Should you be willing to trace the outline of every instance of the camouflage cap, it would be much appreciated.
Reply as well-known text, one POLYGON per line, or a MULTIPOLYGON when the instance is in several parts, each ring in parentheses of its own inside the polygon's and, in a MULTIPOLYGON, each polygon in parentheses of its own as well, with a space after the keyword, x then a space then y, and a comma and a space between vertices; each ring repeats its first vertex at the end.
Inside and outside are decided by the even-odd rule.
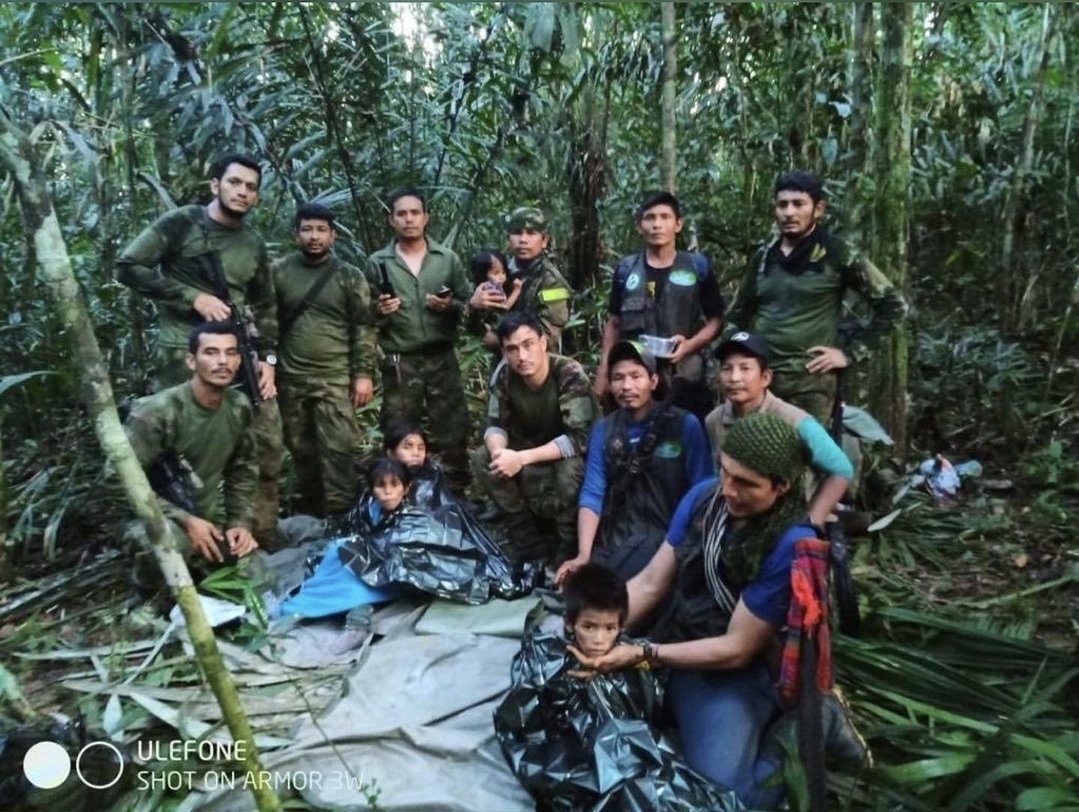
POLYGON ((518 207, 506 219, 507 231, 511 233, 526 230, 532 230, 546 233, 548 229, 548 222, 542 210, 535 207, 518 207))

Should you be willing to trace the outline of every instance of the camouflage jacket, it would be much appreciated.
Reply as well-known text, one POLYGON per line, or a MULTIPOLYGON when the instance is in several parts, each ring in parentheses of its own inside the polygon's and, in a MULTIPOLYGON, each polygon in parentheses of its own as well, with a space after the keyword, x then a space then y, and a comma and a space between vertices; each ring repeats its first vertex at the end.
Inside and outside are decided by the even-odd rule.
POLYGON ((850 290, 860 295, 868 305, 872 314, 870 321, 855 333, 847 350, 857 361, 869 355, 867 344, 890 333, 906 313, 906 302, 881 271, 867 259, 853 254, 845 242, 819 227, 786 257, 780 252, 778 239, 761 248, 751 262, 728 315, 731 329, 750 329, 765 338, 772 355, 771 366, 778 372, 803 372, 810 346, 839 346, 839 325, 845 293, 850 290))
POLYGON ((553 348, 558 347, 563 329, 569 320, 571 299, 573 292, 564 275, 558 268, 548 252, 544 252, 523 268, 516 258, 510 259, 507 271, 510 280, 522 279, 523 283, 520 295, 512 309, 529 313, 539 318, 551 339, 553 348))
POLYGON ((244 311, 251 310, 257 331, 259 352, 263 356, 277 345, 276 305, 265 243, 249 226, 229 227, 214 221, 202 206, 188 205, 167 212, 139 234, 123 251, 117 262, 117 281, 158 302, 161 346, 185 347, 189 330, 203 320, 193 308, 194 299, 201 293, 220 295, 212 286, 205 258, 214 251, 218 255, 232 301, 244 311))
MULTIPOLYGON (((195 403, 189 381, 136 401, 125 424, 125 431, 142 467, 151 466, 165 452, 171 451, 187 460, 196 475, 192 495, 201 517, 225 528, 240 526, 250 529, 254 499, 258 485, 258 469, 251 426, 253 411, 248 399, 239 391, 231 388, 224 390, 222 404, 214 411, 209 410, 195 403)), ((162 500, 162 508, 168 518, 181 522, 189 515, 179 507, 162 500)))
POLYGON ((556 440, 563 448, 563 457, 583 456, 587 448, 592 425, 599 418, 599 408, 589 379, 582 366, 573 359, 549 353, 550 370, 547 379, 537 390, 533 390, 503 361, 493 373, 488 401, 488 427, 503 431, 508 437, 510 448, 517 450, 537 447, 556 440))

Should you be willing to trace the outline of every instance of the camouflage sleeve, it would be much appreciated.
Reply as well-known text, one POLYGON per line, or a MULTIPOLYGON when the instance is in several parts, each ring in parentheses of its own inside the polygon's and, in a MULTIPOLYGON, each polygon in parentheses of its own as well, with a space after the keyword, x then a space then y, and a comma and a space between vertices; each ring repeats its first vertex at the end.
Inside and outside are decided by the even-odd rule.
POLYGON ((363 273, 355 267, 346 265, 344 270, 346 282, 346 294, 349 298, 348 312, 350 321, 349 328, 349 356, 350 378, 367 377, 374 380, 377 366, 377 336, 373 321, 371 288, 363 273))
POLYGON ((265 243, 259 239, 259 258, 255 275, 250 281, 247 293, 250 304, 254 313, 258 332, 258 350, 262 356, 275 349, 278 339, 278 321, 277 304, 273 276, 265 243))
POLYGON ((554 328, 560 333, 569 320, 570 312, 570 307, 573 291, 563 274, 551 263, 547 262, 537 295, 539 300, 540 310, 542 318, 550 328, 554 328))
POLYGON ((258 488, 258 463, 256 455, 256 443, 253 416, 249 405, 245 403, 248 415, 248 421, 225 468, 224 475, 224 498, 226 514, 226 527, 243 527, 251 529, 255 500, 258 488))
POLYGON ((726 322, 728 331, 736 329, 748 330, 752 328, 752 324, 757 308, 757 290, 756 281, 758 269, 768 248, 762 248, 754 254, 749 263, 735 297, 726 315, 726 322))
POLYGON ((844 280, 847 287, 855 291, 866 301, 871 311, 871 317, 868 324, 853 335, 848 349, 856 359, 865 358, 869 352, 869 345, 877 343, 894 330, 907 313, 907 304, 898 291, 884 273, 865 257, 855 256, 844 267, 844 280))
POLYGON ((499 362, 491 376, 489 387, 486 417, 486 424, 488 429, 499 429, 506 431, 510 414, 507 389, 508 375, 508 368, 504 360, 499 362))
MULTIPOLYGON (((125 433, 139 463, 145 469, 155 463, 170 445, 173 433, 172 426, 176 416, 162 408, 156 408, 144 402, 136 403, 124 425, 125 433)), ((158 505, 166 517, 179 523, 183 524, 190 515, 187 511, 157 495, 158 505)))
POLYGON ((559 402, 564 434, 571 442, 577 456, 583 456, 587 448, 592 427, 599 415, 599 408, 593 392, 592 384, 582 366, 577 361, 569 361, 559 372, 559 402))
POLYGON ((165 214, 141 232, 122 252, 117 262, 116 271, 117 280, 122 284, 143 295, 156 300, 192 305, 196 297, 203 291, 179 281, 165 272, 161 266, 177 250, 184 235, 191 225, 187 218, 177 210, 165 214))

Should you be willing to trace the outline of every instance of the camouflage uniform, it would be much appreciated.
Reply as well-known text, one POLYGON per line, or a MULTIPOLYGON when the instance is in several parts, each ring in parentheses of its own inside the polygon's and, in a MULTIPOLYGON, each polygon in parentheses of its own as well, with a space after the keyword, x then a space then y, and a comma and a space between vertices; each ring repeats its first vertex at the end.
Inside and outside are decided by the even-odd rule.
MULTIPOLYGON (((545 250, 525 264, 514 257, 510 258, 507 270, 508 280, 523 279, 521 293, 511 310, 527 312, 537 317, 543 325, 550 339, 550 346, 558 351, 561 347, 561 334, 569 319, 573 291, 563 274, 554 261, 549 251, 545 250)), ((515 210, 507 219, 507 228, 511 233, 527 230, 548 234, 548 223, 541 209, 530 207, 523 207, 515 210)))
POLYGON ((300 251, 276 261, 272 268, 282 331, 279 343, 278 388, 285 440, 293 457, 299 494, 297 511, 322 517, 347 510, 356 499, 358 479, 354 463, 362 437, 350 395, 350 382, 359 377, 375 378, 376 348, 369 286, 361 271, 332 255, 317 264, 308 263, 300 251), (331 276, 309 302, 309 293, 325 273, 331 276))
POLYGON ((873 317, 846 352, 856 361, 869 355, 866 343, 888 335, 907 311, 904 300, 880 270, 867 259, 854 255, 845 243, 819 226, 786 257, 781 253, 779 238, 762 248, 753 259, 728 315, 732 328, 753 330, 768 343, 774 377, 770 389, 780 398, 802 408, 827 427, 836 395, 836 374, 809 374, 804 367, 811 357, 807 351, 811 346, 839 346, 839 324, 843 297, 848 289, 857 292, 870 306, 873 317))
POLYGON ((468 410, 454 347, 459 321, 473 290, 460 260, 453 251, 431 240, 427 240, 427 251, 418 274, 413 274, 397 253, 394 242, 369 256, 366 271, 373 298, 380 293, 380 268, 385 270, 402 307, 388 316, 375 315, 379 346, 383 355, 381 376, 383 395, 381 419, 383 426, 394 417, 406 417, 415 421, 427 420, 427 433, 433 448, 440 453, 448 484, 461 493, 469 483, 467 443, 470 428, 468 410), (450 287, 454 307, 445 314, 426 308, 425 295, 435 293, 444 285, 450 287))
MULTIPOLYGON (((217 295, 205 269, 205 256, 216 251, 234 303, 244 312, 251 314, 260 358, 273 354, 277 338, 276 304, 264 241, 248 226, 228 227, 211 219, 203 206, 191 205, 169 211, 144 230, 125 248, 117 262, 117 280, 157 303, 160 323, 155 362, 156 390, 178 385, 191 377, 185 363, 188 331, 203 320, 193 308, 194 299, 203 292, 217 295)), ((282 453, 281 420, 276 401, 265 401, 256 412, 254 429, 260 484, 254 498, 253 534, 262 541, 274 537, 278 511, 278 486, 282 453)))
POLYGON ((533 390, 503 362, 493 373, 488 405, 488 433, 497 432, 507 437, 509 449, 520 450, 538 447, 555 441, 564 455, 559 460, 526 466, 511 480, 497 479, 489 472, 490 455, 485 445, 472 454, 473 475, 494 502, 508 517, 509 542, 506 546, 506 554, 515 561, 543 558, 556 564, 576 554, 576 503, 584 468, 584 456, 592 425, 600 414, 588 376, 577 361, 549 353, 550 371, 547 379, 538 390, 533 390), (555 545, 537 535, 536 519, 553 520, 556 539, 555 545))
MULTIPOLYGON (((252 528, 253 500, 258 484, 251 405, 246 397, 233 388, 224 390, 222 404, 211 412, 195 402, 189 382, 163 390, 136 402, 125 425, 126 434, 141 465, 148 468, 169 451, 181 456, 190 464, 195 475, 191 495, 199 516, 223 529, 235 527, 252 528)), ((195 552, 181 526, 190 514, 179 506, 159 498, 162 509, 170 525, 179 550, 190 563, 195 552)), ((151 553, 144 549, 136 553, 136 580, 141 586, 160 584, 160 574, 151 553)), ((129 529, 129 537, 145 539, 145 530, 137 523, 129 529)))

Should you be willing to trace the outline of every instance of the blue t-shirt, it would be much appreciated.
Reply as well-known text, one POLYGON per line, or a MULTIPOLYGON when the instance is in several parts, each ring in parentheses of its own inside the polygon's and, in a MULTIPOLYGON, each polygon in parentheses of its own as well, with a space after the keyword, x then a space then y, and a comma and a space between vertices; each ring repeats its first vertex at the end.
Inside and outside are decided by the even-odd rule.
MULTIPOLYGON (((789 528, 766 555, 755 578, 742 589, 740 598, 753 615, 777 627, 785 625, 790 601, 790 573, 794 555, 794 543, 801 538, 816 538, 816 531, 807 524, 797 524, 789 528)), ((711 499, 711 492, 719 485, 719 477, 713 477, 692 487, 683 498, 675 512, 668 530, 666 542, 675 548, 682 544, 693 516, 694 508, 702 498, 711 499)))
MULTIPOLYGON (((607 487, 605 454, 606 436, 610 417, 601 420, 593 426, 588 444, 585 473, 579 497, 579 507, 588 509, 600 516, 607 487)), ((682 444, 684 464, 688 481, 692 484, 713 476, 715 472, 710 444, 698 418, 688 411, 684 416, 682 431, 682 444)), ((636 446, 644 433, 646 421, 636 422, 627 422, 627 440, 630 446, 636 446)))

